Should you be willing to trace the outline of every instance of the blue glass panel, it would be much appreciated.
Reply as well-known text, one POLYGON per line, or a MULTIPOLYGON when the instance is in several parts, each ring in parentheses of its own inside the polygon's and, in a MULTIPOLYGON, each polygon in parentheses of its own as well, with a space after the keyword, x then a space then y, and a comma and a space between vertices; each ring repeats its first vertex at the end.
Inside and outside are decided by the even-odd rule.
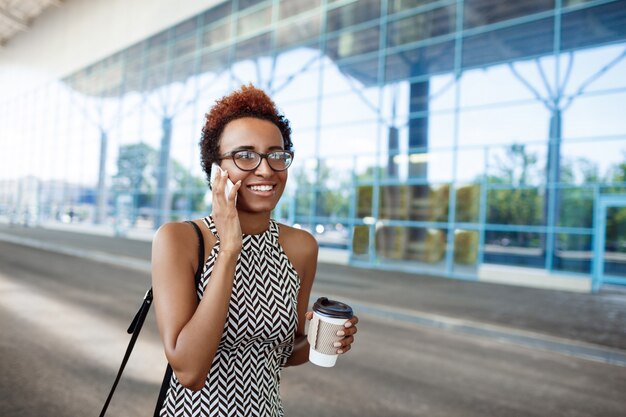
POLYGON ((553 49, 554 23, 553 18, 549 18, 474 35, 465 38, 463 42, 463 51, 462 66, 465 68, 477 66, 488 66, 500 62, 525 58, 551 53, 553 49))
POLYGON ((489 0, 464 0, 464 28, 469 28, 487 25, 498 22, 526 16, 545 11, 554 9, 554 0, 535 0, 513 1, 489 0))
POLYGON ((566 50, 604 43, 626 40, 626 1, 620 0, 563 14, 562 18, 561 47, 566 50))
POLYGON ((447 231, 444 229, 409 227, 382 226, 376 228, 376 249, 377 255, 381 261, 385 262, 404 261, 410 261, 423 263, 439 269, 444 267, 447 248, 447 231))
POLYGON ((342 29, 380 17, 380 0, 362 0, 357 2, 352 2, 349 4, 332 9, 327 12, 327 31, 331 32, 342 29))
POLYGON ((454 68, 454 54, 455 46, 453 41, 447 41, 436 44, 409 49, 388 54, 385 59, 385 81, 389 82, 424 75, 450 71, 454 68))
POLYGON ((389 23, 387 33, 387 44, 389 47, 402 45, 452 33, 455 29, 455 6, 453 5, 439 8, 400 19, 389 23))
POLYGON ((235 55, 235 60, 240 61, 262 55, 269 55, 271 44, 271 33, 266 33, 236 44, 235 55))
POLYGON ((343 31, 336 36, 328 40, 326 46, 327 52, 336 59, 344 58, 376 51, 379 46, 379 29, 377 25, 376 27, 355 31, 343 31))
POLYGON ((553 259, 553 266, 555 270, 576 272, 581 273, 591 273, 592 243, 592 236, 588 235, 566 234, 558 234, 556 238, 556 247, 553 259))
POLYGON ((491 263, 526 267, 545 268, 545 252, 542 248, 545 240, 545 235, 539 233, 529 232, 514 232, 488 231, 485 236, 484 257, 484 263, 491 263))
POLYGON ((545 190, 537 188, 512 188, 510 189, 491 189, 487 191, 487 222, 492 224, 511 225, 540 225, 544 224, 544 200, 545 190))
POLYGON ((283 19, 303 13, 319 7, 321 0, 281 0, 279 7, 279 18, 283 19))
POLYGON ((226 1, 204 12, 202 16, 203 24, 206 25, 226 17, 229 16, 232 10, 232 1, 226 1))

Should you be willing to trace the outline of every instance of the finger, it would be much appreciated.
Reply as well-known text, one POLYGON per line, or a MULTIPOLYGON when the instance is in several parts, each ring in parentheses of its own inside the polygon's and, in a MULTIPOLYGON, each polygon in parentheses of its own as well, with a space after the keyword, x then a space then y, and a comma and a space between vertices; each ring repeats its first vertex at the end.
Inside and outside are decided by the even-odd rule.
POLYGON ((336 347, 343 348, 349 346, 354 342, 354 338, 351 336, 346 336, 334 345, 336 347))
POLYGON ((228 173, 227 170, 224 170, 220 168, 217 174, 215 179, 214 192, 214 196, 218 196, 217 199, 219 200, 220 199, 219 195, 224 196, 225 194, 226 182, 228 177, 228 173))
POLYGON ((236 201, 236 197, 239 189, 240 189, 241 185, 241 180, 238 180, 233 186, 228 197, 228 200, 231 201, 236 201))
POLYGON ((351 349, 351 346, 349 345, 344 347, 343 347, 337 350, 337 354, 343 354, 347 352, 351 349))
POLYGON ((353 316, 352 318, 345 322, 344 327, 348 328, 354 326, 358 323, 359 320, 357 316, 353 316))
POLYGON ((309 311, 305 313, 305 316, 306 320, 311 320, 313 317, 313 312, 311 311, 309 311))
POLYGON ((344 330, 343 331, 344 336, 351 336, 357 333, 358 329, 355 327, 349 327, 351 328, 347 328, 344 330))

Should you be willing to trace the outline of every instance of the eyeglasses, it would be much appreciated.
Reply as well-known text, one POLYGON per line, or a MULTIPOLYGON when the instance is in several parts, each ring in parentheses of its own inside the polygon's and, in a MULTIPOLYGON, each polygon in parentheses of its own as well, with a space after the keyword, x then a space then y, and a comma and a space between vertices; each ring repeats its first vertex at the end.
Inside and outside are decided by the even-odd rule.
POLYGON ((271 169, 278 172, 287 170, 292 163, 294 155, 292 151, 282 150, 273 151, 265 154, 250 150, 237 150, 239 151, 230 152, 223 155, 219 159, 221 160, 230 158, 241 171, 253 171, 259 167, 263 158, 266 159, 271 169))

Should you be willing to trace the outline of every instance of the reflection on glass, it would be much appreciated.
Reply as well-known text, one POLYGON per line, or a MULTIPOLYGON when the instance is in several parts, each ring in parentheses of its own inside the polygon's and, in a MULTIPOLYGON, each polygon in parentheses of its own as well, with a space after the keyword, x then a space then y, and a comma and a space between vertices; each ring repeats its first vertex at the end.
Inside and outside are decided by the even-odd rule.
POLYGON ((345 189, 317 191, 316 196, 316 217, 327 217, 331 219, 338 218, 345 218, 349 217, 350 205, 350 190, 343 188, 345 189))
POLYGON ((373 186, 369 185, 362 185, 357 187, 356 194, 357 205, 356 210, 356 216, 361 219, 368 217, 372 217, 372 204, 373 186))
POLYGON ((456 213, 455 217, 457 222, 461 223, 478 222, 479 220, 480 198, 480 184, 469 184, 467 185, 457 186, 456 191, 456 213))
POLYGON ((624 1, 614 1, 606 4, 583 9, 563 14, 562 23, 561 41, 563 49, 580 48, 585 46, 613 42, 617 40, 623 40, 626 36, 626 9, 624 1))
POLYGON ((405 50, 391 53, 386 56, 385 61, 385 80, 388 82, 435 73, 451 71, 454 65, 454 50, 455 46, 453 41, 445 41, 443 42, 417 48, 413 47, 405 50))
POLYGON ((231 39, 231 25, 230 20, 226 20, 221 22, 206 29, 203 35, 203 47, 212 49, 219 45, 229 42, 231 39))
POLYGON ((576 227, 593 228, 594 190, 591 188, 563 188, 557 190, 557 196, 560 200, 559 205, 558 225, 564 227, 576 227))
POLYGON ((365 225, 356 225, 353 229, 352 251, 353 255, 367 255, 369 251, 369 226, 365 225))
POLYGON ((271 34, 267 33, 235 44, 236 45, 235 54, 235 60, 240 61, 262 55, 269 54, 271 43, 271 34))
POLYGON ((546 180, 545 171, 546 164, 545 159, 546 146, 531 146, 515 143, 508 146, 495 148, 491 147, 487 149, 488 153, 488 182, 496 184, 512 184, 521 186, 545 184, 546 180))
POLYGON ((409 1, 405 0, 388 0, 388 9, 389 13, 396 13, 412 9, 421 6, 425 5, 439 1, 440 0, 413 0, 409 1))
POLYGON ((448 222, 449 185, 445 184, 440 186, 418 185, 381 186, 379 197, 379 219, 448 222))
POLYGON ((327 30, 330 32, 342 29, 380 17, 380 0, 362 0, 357 2, 356 1, 349 4, 332 9, 327 12, 327 30))
POLYGON ((319 7, 321 0, 281 0, 279 7, 279 18, 284 19, 304 12, 319 7))
POLYGON ((478 231, 457 229, 454 233, 454 262, 458 265, 472 265, 476 264, 478 252, 479 236, 478 231))
POLYGON ((316 14, 316 15, 297 20, 288 24, 278 27, 276 34, 276 44, 278 48, 283 48, 312 41, 318 38, 320 31, 320 16, 316 14))
POLYGON ((387 156, 387 168, 381 177, 385 178, 403 179, 405 178, 425 180, 432 182, 447 182, 451 180, 452 176, 452 151, 441 151, 437 152, 413 152, 409 154, 391 154, 387 156))
POLYGON ((327 41, 327 50, 331 55, 337 59, 363 54, 376 51, 379 46, 379 30, 377 26, 376 27, 354 31, 343 31, 336 37, 332 38, 327 41))
MULTIPOLYGON (((553 18, 549 18, 470 36, 464 39, 462 66, 471 67, 485 65, 492 65, 499 62, 524 58, 550 53, 553 49, 554 23, 553 18)), ((518 4, 513 2, 505 4, 518 4)))
POLYGON ((344 224, 331 220, 321 221, 319 219, 313 230, 315 238, 321 247, 327 247, 339 249, 348 249, 350 242, 350 229, 344 224))
MULTIPOLYGON (((580 97, 575 98, 571 105, 564 114, 563 121, 563 135, 567 141, 568 138, 587 138, 595 136, 600 137, 622 136, 626 135, 626 118, 623 117, 623 106, 626 101, 626 91, 619 91, 580 97), (594 120, 594 123, 589 123, 590 118, 594 120)), ((624 140, 622 139, 612 144, 607 144, 607 146, 616 146, 624 144, 624 140)), ((600 146, 596 146, 594 141, 586 145, 600 150, 600 146)))
POLYGON ((295 194, 295 206, 296 216, 301 216, 305 217, 313 214, 312 210, 313 192, 310 187, 302 186, 297 186, 295 194))
POLYGON ((437 9, 417 14, 389 23, 387 35, 387 42, 388 46, 397 46, 448 34, 454 31, 455 27, 455 6, 446 6, 437 9))
POLYGON ((232 9, 232 2, 224 2, 219 4, 203 13, 202 18, 203 24, 206 25, 219 20, 226 17, 231 13, 232 9))
MULTIPOLYGON (((355 78, 362 83, 369 86, 375 84, 378 80, 378 56, 368 58, 347 59, 336 63, 340 72, 350 77, 355 78)), ((371 57, 371 54, 367 55, 371 57)))
POLYGON ((604 275, 608 275, 617 277, 626 278, 626 207, 608 207, 606 215, 605 244, 604 251, 604 275))
POLYGON ((591 273, 592 243, 592 235, 562 234, 558 234, 556 238, 556 246, 553 259, 554 268, 557 270, 584 273, 591 273))
POLYGON ((541 248, 546 238, 543 234, 528 232, 510 232, 488 231, 485 238, 484 255, 484 263, 490 263, 541 268, 545 268, 545 251, 541 248))
POLYGON ((512 188, 510 189, 492 189, 487 191, 487 222, 492 224, 515 225, 540 225, 544 223, 543 214, 544 190, 537 188, 512 188))
POLYGON ((270 6, 254 12, 243 16, 238 19, 237 26, 237 34, 239 37, 247 35, 260 30, 268 27, 271 22, 271 18, 272 10, 271 6, 270 6))
POLYGON ((181 38, 175 42, 172 48, 172 59, 180 60, 181 58, 188 57, 194 55, 196 48, 196 36, 189 36, 191 37, 181 38))
POLYGON ((376 250, 378 257, 384 260, 410 260, 433 264, 442 262, 445 258, 446 250, 446 237, 447 233, 444 229, 404 227, 383 226, 376 229, 376 250))
POLYGON ((554 8, 554 0, 531 0, 507 2, 503 2, 499 0, 464 0, 464 28, 468 28, 486 25, 550 10, 554 8))
POLYGON ((456 180, 460 182, 477 182, 482 180, 485 173, 486 166, 485 157, 485 151, 481 149, 462 149, 458 154, 456 161, 457 165, 456 170, 456 180))
POLYGON ((374 155, 376 151, 377 131, 378 125, 374 122, 370 123, 351 124, 343 127, 331 128, 323 128, 320 133, 319 146, 319 155, 325 157, 332 157, 353 155, 356 148, 360 154, 365 154, 374 155))

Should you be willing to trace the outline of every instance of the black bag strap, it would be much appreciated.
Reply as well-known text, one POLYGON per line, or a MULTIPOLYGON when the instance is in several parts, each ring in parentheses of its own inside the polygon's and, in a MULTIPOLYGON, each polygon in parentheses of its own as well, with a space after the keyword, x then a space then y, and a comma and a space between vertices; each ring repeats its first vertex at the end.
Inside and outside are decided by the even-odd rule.
MULTIPOLYGON (((151 287, 145 294, 142 303, 134 317, 127 331, 128 333, 132 335, 116 377, 109 394, 104 404, 99 416, 104 417, 115 390, 131 354, 153 300, 153 293, 151 287)), ((193 226, 198 238, 198 265, 195 276, 196 289, 201 281, 204 264, 204 239, 200 229, 193 221, 185 221, 193 226)), ((168 364, 157 403, 154 416, 157 416, 162 406, 167 390, 172 373, 170 365, 168 364)))

